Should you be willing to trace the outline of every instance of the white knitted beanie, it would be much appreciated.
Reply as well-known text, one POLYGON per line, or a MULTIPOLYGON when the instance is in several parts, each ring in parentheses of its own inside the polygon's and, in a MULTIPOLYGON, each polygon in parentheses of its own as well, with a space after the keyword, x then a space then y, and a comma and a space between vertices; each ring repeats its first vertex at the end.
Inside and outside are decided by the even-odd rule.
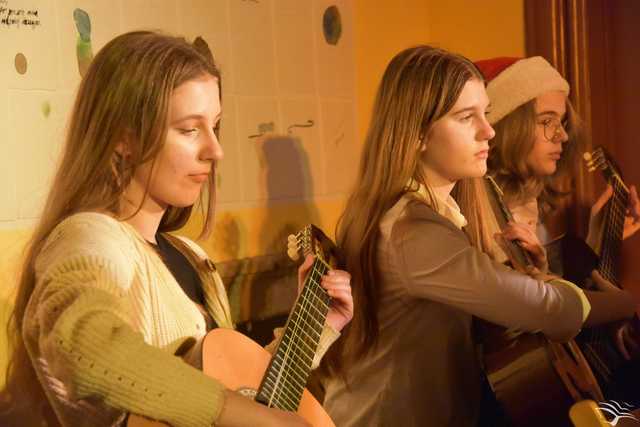
POLYGON ((496 123, 522 105, 548 91, 559 90, 569 94, 569 84, 554 67, 549 64, 544 58, 537 56, 528 58, 510 58, 504 57, 478 61, 474 63, 484 75, 487 82, 487 91, 491 104, 491 108, 487 118, 492 125, 496 123))

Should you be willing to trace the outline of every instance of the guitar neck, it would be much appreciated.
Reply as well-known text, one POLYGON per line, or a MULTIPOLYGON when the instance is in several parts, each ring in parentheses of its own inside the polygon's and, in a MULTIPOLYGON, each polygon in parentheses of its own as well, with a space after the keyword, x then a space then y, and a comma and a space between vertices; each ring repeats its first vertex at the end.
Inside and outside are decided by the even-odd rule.
MULTIPOLYGON (((508 222, 515 222, 515 221, 511 212, 502 199, 502 191, 492 177, 488 176, 486 178, 486 184, 488 191, 489 199, 497 221, 500 228, 504 227, 508 222)), ((517 262, 521 267, 526 267, 534 264, 529 254, 521 245, 519 241, 505 241, 506 248, 509 253, 509 258, 514 258, 511 260, 517 262)))
POLYGON ((615 175, 610 182, 613 188, 613 195, 605 207, 604 218, 604 223, 600 254, 600 261, 598 269, 602 276, 620 288, 619 277, 619 263, 623 233, 625 215, 629 196, 628 192, 618 175, 615 175))
POLYGON ((286 323, 283 334, 257 393, 256 400, 268 406, 291 411, 297 410, 302 394, 307 382, 313 361, 319 342, 329 307, 330 298, 326 292, 321 286, 321 278, 330 268, 320 257, 316 257, 310 272, 307 277, 302 290, 286 323))

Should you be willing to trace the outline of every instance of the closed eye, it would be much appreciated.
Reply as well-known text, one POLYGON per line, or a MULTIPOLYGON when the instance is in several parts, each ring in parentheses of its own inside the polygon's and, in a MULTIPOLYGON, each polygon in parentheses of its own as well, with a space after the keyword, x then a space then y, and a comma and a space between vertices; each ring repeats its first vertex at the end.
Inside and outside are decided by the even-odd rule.
POLYGON ((178 129, 179 132, 184 135, 191 135, 195 134, 198 130, 196 128, 193 128, 189 129, 178 129))

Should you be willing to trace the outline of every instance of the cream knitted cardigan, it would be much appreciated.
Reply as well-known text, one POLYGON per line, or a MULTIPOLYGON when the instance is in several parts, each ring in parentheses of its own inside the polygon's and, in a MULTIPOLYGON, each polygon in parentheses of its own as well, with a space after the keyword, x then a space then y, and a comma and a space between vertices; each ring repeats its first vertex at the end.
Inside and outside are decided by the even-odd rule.
MULTIPOLYGON (((182 290, 161 260, 134 228, 107 215, 87 212, 74 215, 61 222, 49 236, 36 260, 36 286, 28 304, 23 323, 23 338, 38 377, 62 426, 108 426, 120 423, 128 411, 164 421, 174 426, 210 426, 215 422, 223 406, 223 385, 182 361, 173 353, 206 333, 204 317, 182 290)), ((220 327, 233 328, 226 292, 219 276, 201 248, 187 239, 182 239, 209 269, 207 274, 201 274, 207 310, 220 327)), ((339 334, 325 326, 314 366, 339 334)))

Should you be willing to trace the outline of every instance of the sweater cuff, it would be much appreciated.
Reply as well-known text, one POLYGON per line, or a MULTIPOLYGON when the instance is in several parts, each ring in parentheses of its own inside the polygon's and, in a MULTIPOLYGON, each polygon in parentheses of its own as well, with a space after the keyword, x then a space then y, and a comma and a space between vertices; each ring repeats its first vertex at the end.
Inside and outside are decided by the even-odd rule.
POLYGON ((582 309, 582 323, 585 322, 591 310, 591 305, 583 290, 574 284, 568 281, 561 279, 554 279, 552 283, 571 289, 578 297, 581 303, 582 309))
POLYGON ((316 369, 319 366, 322 359, 328 350, 331 345, 339 338, 341 334, 328 324, 325 324, 322 331, 319 342, 318 347, 316 351, 312 365, 312 370, 316 369))

